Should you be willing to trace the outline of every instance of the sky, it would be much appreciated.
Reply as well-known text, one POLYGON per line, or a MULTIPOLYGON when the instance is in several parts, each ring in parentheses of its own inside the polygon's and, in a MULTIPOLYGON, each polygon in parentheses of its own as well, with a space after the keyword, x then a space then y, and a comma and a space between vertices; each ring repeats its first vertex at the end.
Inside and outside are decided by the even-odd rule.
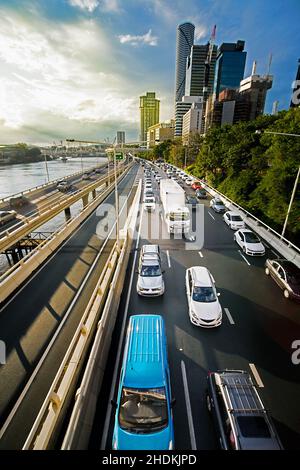
POLYGON ((160 121, 173 118, 175 69, 176 31, 177 25, 188 20, 196 26, 195 44, 204 44, 208 41, 214 24, 216 24, 216 44, 244 40, 247 53, 245 76, 250 75, 253 61, 257 60, 257 73, 266 74, 270 52, 272 56, 271 72, 274 76, 273 86, 268 95, 265 112, 271 113, 273 100, 279 100, 279 109, 288 109, 300 51, 300 0, 0 0, 0 144, 20 142, 43 144, 58 142, 66 138, 89 140, 113 140, 117 130, 125 130, 127 141, 136 141, 139 133, 139 96, 148 91, 155 91, 160 101, 160 121))

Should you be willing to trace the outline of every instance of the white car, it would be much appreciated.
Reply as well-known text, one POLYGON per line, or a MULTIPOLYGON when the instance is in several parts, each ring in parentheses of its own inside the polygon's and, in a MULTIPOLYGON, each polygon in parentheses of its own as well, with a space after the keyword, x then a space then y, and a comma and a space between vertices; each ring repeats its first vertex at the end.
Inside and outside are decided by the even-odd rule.
POLYGON ((225 222, 232 230, 236 230, 240 229, 245 228, 245 224, 242 218, 238 213, 231 211, 227 211, 223 216, 223 218, 225 222))
POLYGON ((222 309, 218 299, 218 294, 215 287, 215 282, 207 267, 195 266, 186 270, 186 288, 189 311, 190 320, 192 324, 206 328, 213 328, 221 325, 222 321, 222 309))
POLYGON ((159 245, 153 244, 145 244, 144 246, 143 244, 141 251, 141 255, 143 258, 147 257, 151 256, 149 257, 157 256, 160 260, 160 250, 159 245))
POLYGON ((234 235, 234 240, 242 249, 245 254, 252 256, 265 256, 265 248, 258 236, 250 230, 246 229, 239 229, 234 235))
POLYGON ((151 196, 149 197, 145 197, 143 202, 144 204, 144 210, 149 211, 154 211, 156 206, 155 197, 151 196))
POLYGON ((163 275, 159 259, 157 256, 149 257, 143 257, 141 253, 138 272, 137 289, 137 293, 142 296, 151 297, 159 296, 164 294, 164 284, 163 275))
POLYGON ((185 181, 186 185, 191 186, 192 182, 193 184, 193 179, 192 179, 188 177, 185 181))
POLYGON ((146 184, 145 182, 145 190, 152 190, 152 183, 151 182, 147 182, 146 184))

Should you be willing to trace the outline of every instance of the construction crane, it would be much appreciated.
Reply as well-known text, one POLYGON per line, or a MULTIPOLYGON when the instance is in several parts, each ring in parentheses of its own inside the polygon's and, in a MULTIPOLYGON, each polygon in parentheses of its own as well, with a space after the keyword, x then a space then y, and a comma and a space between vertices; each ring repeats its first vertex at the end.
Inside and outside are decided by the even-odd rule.
POLYGON ((208 46, 207 50, 207 54, 205 62, 204 80, 203 93, 203 107, 202 122, 202 126, 204 126, 204 123, 206 115, 206 104, 208 96, 209 79, 213 52, 216 34, 216 25, 214 25, 210 38, 210 39, 207 45, 208 46))

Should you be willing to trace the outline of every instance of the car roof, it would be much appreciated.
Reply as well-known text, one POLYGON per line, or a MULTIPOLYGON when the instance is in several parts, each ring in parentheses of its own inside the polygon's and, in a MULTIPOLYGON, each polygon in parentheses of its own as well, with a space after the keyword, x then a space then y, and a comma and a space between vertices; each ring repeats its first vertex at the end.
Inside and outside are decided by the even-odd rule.
POLYGON ((277 261, 285 270, 286 270, 290 273, 295 273, 299 274, 300 270, 295 264, 290 261, 283 259, 275 259, 271 261, 277 261))
POLYGON ((149 258, 147 257, 142 256, 141 260, 141 264, 145 266, 147 266, 160 265, 158 256, 154 256, 149 258))
POLYGON ((237 212, 233 211, 226 211, 226 214, 228 214, 232 216, 234 215, 235 216, 239 216, 241 215, 237 212))
POLYGON ((195 282, 195 285, 199 287, 207 287, 212 285, 212 282, 209 273, 208 269, 205 267, 200 266, 190 267, 192 274, 192 276, 195 282))
POLYGON ((158 252, 159 250, 159 246, 156 244, 146 244, 142 246, 142 251, 145 252, 158 252))
POLYGON ((249 229, 242 228, 242 229, 237 230, 237 232, 240 232, 244 234, 247 233, 253 233, 259 238, 257 234, 253 231, 249 229))

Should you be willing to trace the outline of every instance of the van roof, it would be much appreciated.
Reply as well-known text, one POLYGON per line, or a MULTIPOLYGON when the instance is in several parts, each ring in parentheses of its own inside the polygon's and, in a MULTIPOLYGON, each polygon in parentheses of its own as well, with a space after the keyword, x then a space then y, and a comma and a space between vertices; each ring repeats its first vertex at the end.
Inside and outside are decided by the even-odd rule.
POLYGON ((161 315, 135 315, 130 318, 129 328, 130 330, 130 336, 128 345, 127 356, 124 374, 124 386, 145 388, 156 387, 160 387, 165 385, 165 369, 167 366, 165 363, 163 350, 164 346, 164 323, 161 315))

